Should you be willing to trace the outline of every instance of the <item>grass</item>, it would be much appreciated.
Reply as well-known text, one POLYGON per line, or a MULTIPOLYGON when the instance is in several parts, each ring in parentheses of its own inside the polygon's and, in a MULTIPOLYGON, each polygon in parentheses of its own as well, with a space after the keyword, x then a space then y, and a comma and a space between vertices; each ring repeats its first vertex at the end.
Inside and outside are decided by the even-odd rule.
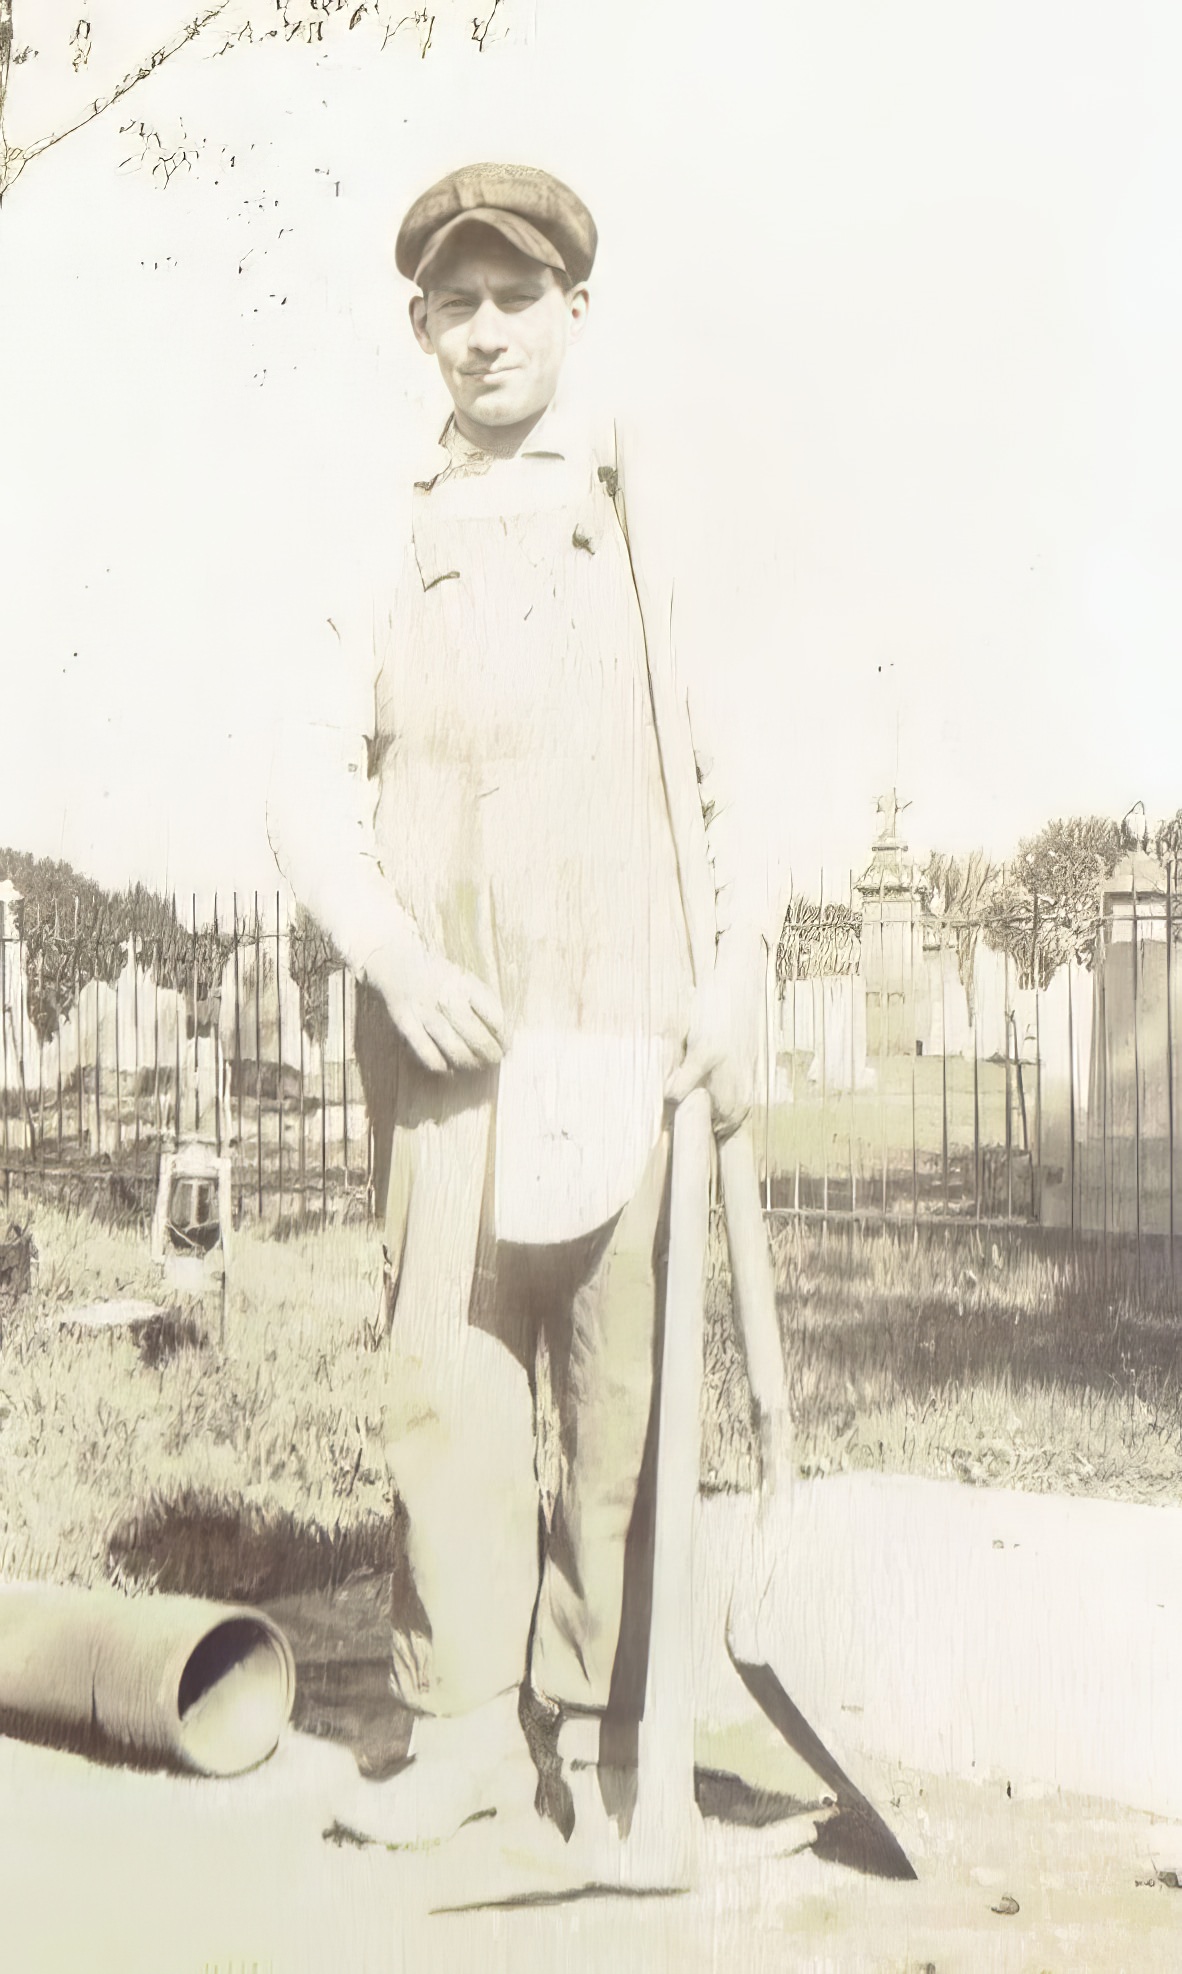
MULTIPOLYGON (((201 1568, 213 1564, 218 1593, 261 1596, 340 1579, 356 1566, 394 1567, 399 1522, 383 1454, 385 1422, 395 1404, 373 1336, 381 1246, 372 1230, 348 1225, 276 1239, 246 1228, 236 1238, 224 1351, 210 1311, 203 1342, 179 1330, 175 1350, 123 1330, 84 1332, 61 1323, 72 1306, 104 1296, 161 1297, 143 1236, 43 1206, 33 1218, 40 1259, 34 1291, 5 1313, 0 1358, 0 1574, 84 1583, 149 1576, 169 1523, 190 1527, 201 1568)), ((1182 1498, 1182 1332, 1166 1287, 1103 1278, 1096 1252, 991 1243, 989 1237, 836 1232, 791 1222, 774 1231, 800 1471, 813 1475, 859 1468, 1151 1501, 1182 1498)), ((735 1341, 724 1252, 716 1243, 708 1288, 702 1479, 707 1488, 752 1486, 755 1467, 745 1376, 735 1341)), ((173 1563, 166 1587, 198 1589, 194 1568, 173 1563)))

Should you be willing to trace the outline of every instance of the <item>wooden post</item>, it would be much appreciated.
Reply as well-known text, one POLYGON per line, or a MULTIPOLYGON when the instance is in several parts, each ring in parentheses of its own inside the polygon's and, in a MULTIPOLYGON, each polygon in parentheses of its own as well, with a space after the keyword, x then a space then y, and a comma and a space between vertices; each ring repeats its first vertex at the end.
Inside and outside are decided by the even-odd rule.
POLYGON ((695 1823, 693 1645, 691 1559, 700 1467, 699 1415, 702 1375, 704 1285, 707 1245, 711 1125, 708 1095, 697 1089, 677 1110, 673 1133, 668 1260, 658 1399, 652 1609, 644 1708, 638 1743, 638 1794, 629 1843, 645 1870, 676 1883, 685 1873, 692 1857, 695 1823))

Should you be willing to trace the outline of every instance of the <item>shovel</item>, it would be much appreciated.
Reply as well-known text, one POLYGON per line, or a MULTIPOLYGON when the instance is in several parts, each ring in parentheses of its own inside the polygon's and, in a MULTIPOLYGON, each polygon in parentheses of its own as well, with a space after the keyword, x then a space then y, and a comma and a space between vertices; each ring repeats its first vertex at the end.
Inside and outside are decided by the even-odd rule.
MULTIPOLYGON (((695 1804, 692 1554, 699 1479, 704 1287, 709 1231, 709 1178, 712 1129, 708 1095, 699 1088, 680 1105, 674 1118, 666 1295, 659 1383, 651 1614, 645 1699, 637 1747, 637 1797, 628 1840, 632 1869, 650 1883, 692 1884, 700 1825, 695 1804)), ((738 1133, 718 1148, 735 1297, 760 1435, 763 1472, 755 1538, 746 1565, 761 1581, 748 1586, 762 1604, 775 1560, 761 1548, 762 1511, 773 1491, 782 1495, 790 1473, 783 1359, 775 1313, 773 1277, 749 1141, 738 1133)), ((737 1653, 728 1616, 726 1644, 732 1665, 764 1716, 836 1798, 838 1814, 818 1833, 817 1853, 879 1876, 912 1880, 916 1874, 898 1841, 795 1705, 772 1667, 737 1653)))

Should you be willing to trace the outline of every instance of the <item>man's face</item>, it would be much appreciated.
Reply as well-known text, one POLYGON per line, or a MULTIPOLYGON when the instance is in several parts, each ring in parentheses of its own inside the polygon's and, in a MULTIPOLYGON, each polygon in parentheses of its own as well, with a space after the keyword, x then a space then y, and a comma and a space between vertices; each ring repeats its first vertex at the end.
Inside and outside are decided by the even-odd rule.
POLYGON ((552 269, 523 255, 489 228, 474 226, 460 230, 431 267, 427 294, 414 297, 409 308, 416 337, 424 350, 435 355, 455 408, 460 429, 475 440, 508 441, 525 434, 551 403, 568 346, 581 331, 589 299, 583 286, 565 292, 552 269))

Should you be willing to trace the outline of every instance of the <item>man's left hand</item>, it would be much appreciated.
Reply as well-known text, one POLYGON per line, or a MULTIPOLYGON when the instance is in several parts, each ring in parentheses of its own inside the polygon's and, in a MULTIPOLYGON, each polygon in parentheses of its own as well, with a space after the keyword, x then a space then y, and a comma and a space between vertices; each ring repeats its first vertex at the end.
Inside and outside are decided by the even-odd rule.
POLYGON ((753 1098, 761 1007, 762 947, 758 932, 732 934, 720 940, 713 972, 699 981, 690 1013, 684 1058, 666 1083, 666 1101, 678 1105, 697 1087, 705 1087, 710 1095, 715 1136, 721 1141, 735 1133, 749 1115, 753 1098))
POLYGON ((677 1106, 698 1087, 705 1087, 709 1094, 715 1135, 724 1140, 742 1125, 750 1110, 750 1077, 744 1077, 728 1040, 708 1028, 692 1027, 688 1036, 684 1058, 667 1082, 665 1090, 666 1101, 677 1106))

